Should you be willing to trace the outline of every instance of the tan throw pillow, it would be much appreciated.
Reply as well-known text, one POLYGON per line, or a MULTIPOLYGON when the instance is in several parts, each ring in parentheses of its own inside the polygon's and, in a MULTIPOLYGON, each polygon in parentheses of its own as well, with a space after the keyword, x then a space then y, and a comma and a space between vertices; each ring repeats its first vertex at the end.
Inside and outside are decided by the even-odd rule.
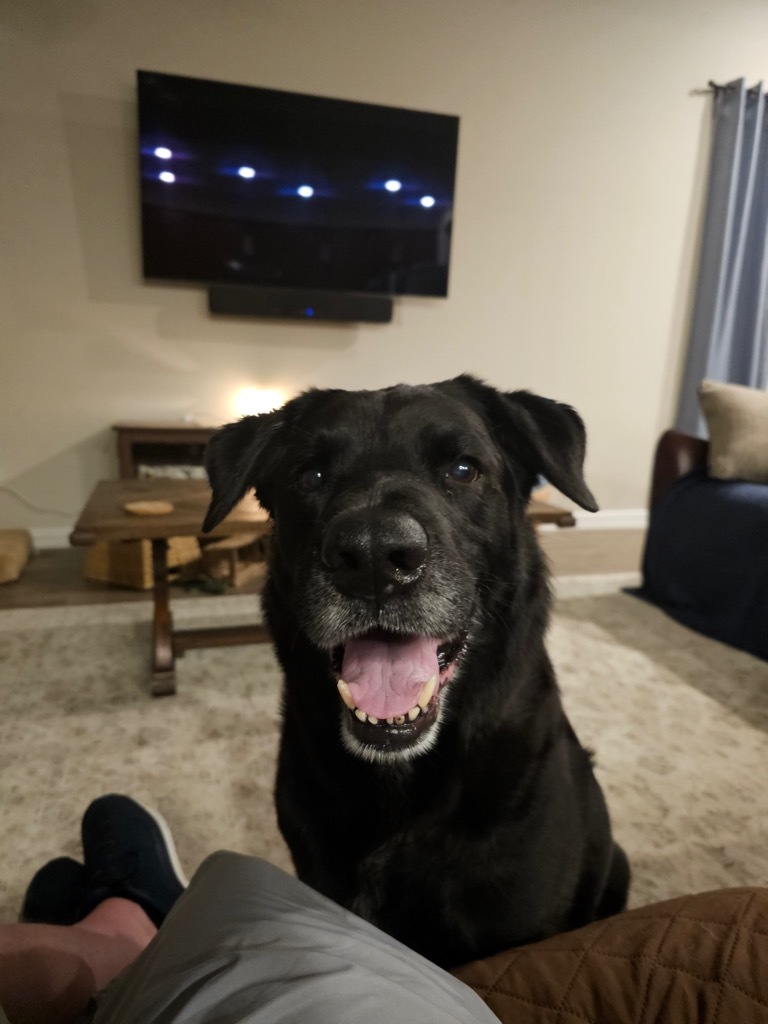
POLYGON ((709 429, 709 474, 719 479, 740 479, 757 483, 768 483, 768 392, 744 386, 703 380, 698 389, 699 402, 709 429))

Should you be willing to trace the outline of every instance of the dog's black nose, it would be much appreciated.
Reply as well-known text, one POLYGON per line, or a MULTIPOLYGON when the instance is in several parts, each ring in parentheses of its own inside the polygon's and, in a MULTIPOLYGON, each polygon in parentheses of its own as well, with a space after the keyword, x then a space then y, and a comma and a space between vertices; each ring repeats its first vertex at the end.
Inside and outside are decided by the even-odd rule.
POLYGON ((417 581, 421 575, 427 559, 428 543, 426 532, 419 522, 409 515, 376 513, 370 516, 356 513, 337 517, 330 525, 323 540, 321 555, 324 564, 331 574, 336 586, 342 593, 371 600, 380 600, 417 581))

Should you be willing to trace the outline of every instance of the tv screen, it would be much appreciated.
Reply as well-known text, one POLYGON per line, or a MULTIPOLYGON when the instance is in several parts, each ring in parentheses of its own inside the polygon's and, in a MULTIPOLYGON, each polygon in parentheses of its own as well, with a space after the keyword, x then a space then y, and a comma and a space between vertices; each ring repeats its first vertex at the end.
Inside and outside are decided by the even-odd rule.
POLYGON ((138 70, 143 269, 145 278, 388 294, 447 295, 459 119, 452 116, 138 70))

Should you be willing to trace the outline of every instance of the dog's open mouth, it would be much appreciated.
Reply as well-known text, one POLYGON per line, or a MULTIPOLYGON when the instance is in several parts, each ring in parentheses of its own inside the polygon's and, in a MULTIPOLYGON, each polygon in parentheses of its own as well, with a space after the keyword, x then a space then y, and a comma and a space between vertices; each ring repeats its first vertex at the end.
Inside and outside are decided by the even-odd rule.
POLYGON ((437 720, 441 690, 453 675, 466 642, 466 636, 447 641, 421 636, 402 636, 380 631, 373 631, 361 637, 351 638, 334 650, 333 661, 337 676, 339 693, 348 710, 347 726, 360 743, 385 753, 409 747, 437 720))

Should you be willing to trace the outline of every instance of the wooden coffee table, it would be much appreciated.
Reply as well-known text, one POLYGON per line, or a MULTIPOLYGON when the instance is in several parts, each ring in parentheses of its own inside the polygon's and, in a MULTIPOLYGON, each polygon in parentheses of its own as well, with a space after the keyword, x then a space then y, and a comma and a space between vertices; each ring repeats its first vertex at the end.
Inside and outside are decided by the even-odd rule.
POLYGON ((535 526, 552 524, 561 528, 574 527, 576 523, 575 517, 570 511, 536 499, 531 499, 527 508, 528 515, 535 526))
MULTIPOLYGON (((175 659, 189 649, 204 647, 264 642, 270 639, 267 629, 262 625, 174 630, 169 603, 167 551, 169 537, 199 536, 211 496, 209 485, 201 480, 149 479, 125 479, 98 482, 69 537, 73 545, 90 545, 99 541, 116 542, 134 540, 151 540, 153 573, 152 694, 156 696, 175 694, 175 659), (161 515, 133 515, 124 510, 125 503, 139 500, 170 501, 174 511, 161 515)), ((253 499, 246 499, 206 536, 221 537, 243 532, 265 535, 270 529, 266 513, 253 499)))
MULTIPOLYGON (((151 540, 153 573, 152 694, 156 696, 175 694, 175 660, 187 650, 195 648, 265 642, 270 640, 268 630, 262 625, 208 628, 174 629, 170 608, 167 554, 169 537, 199 536, 211 496, 209 485, 203 480, 154 479, 103 480, 97 484, 80 516, 70 537, 72 545, 90 545, 100 541, 113 542, 143 540, 151 540), (161 515, 136 516, 125 511, 124 504, 135 500, 171 501, 174 511, 161 515)), ((266 514, 254 499, 246 499, 209 533, 209 537, 221 537, 243 532, 265 534, 271 529, 266 514)), ((570 512, 542 502, 532 501, 529 507, 529 516, 535 524, 554 523, 559 526, 574 526, 575 520, 570 512)))

